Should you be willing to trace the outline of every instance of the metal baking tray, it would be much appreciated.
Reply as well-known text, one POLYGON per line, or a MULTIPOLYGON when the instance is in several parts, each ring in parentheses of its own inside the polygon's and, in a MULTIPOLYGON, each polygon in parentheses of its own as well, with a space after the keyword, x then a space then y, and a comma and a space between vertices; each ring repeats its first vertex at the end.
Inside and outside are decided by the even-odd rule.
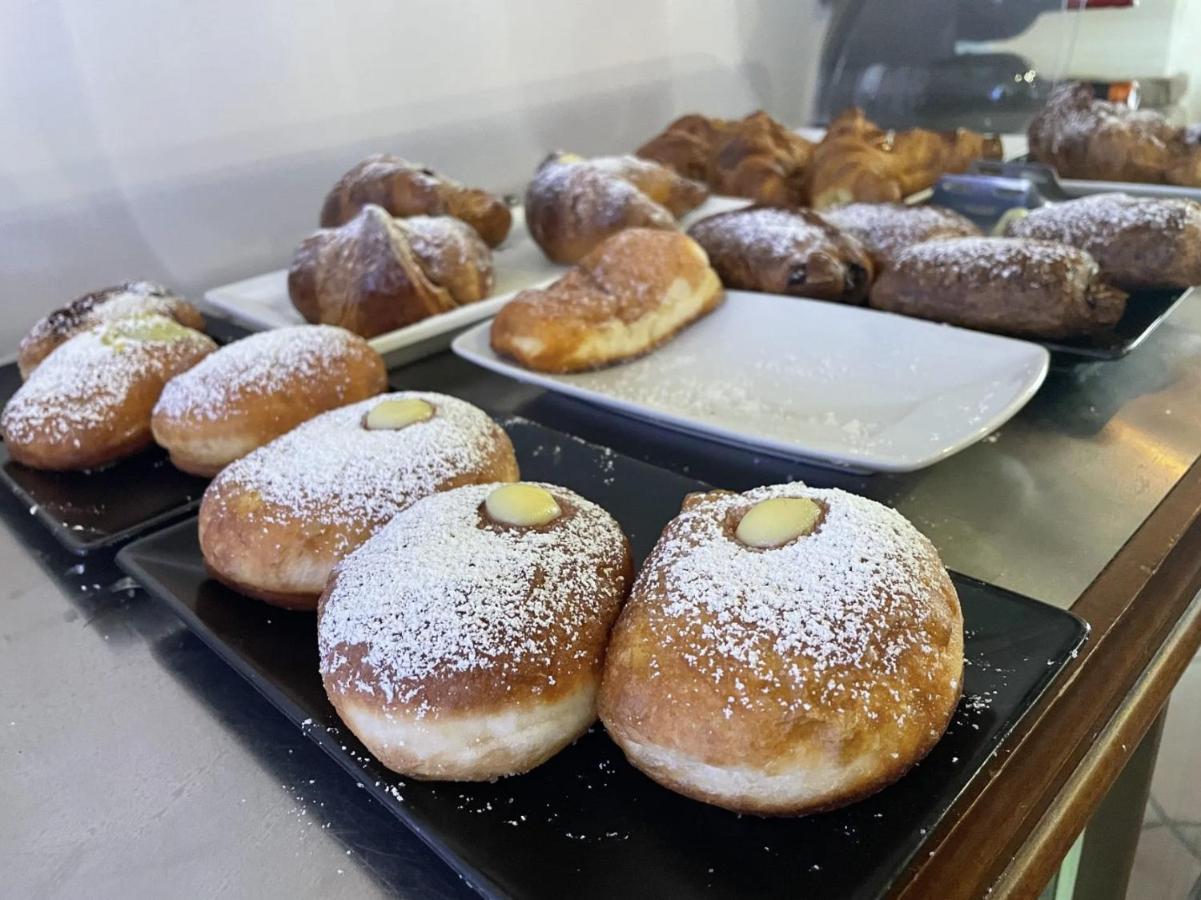
MULTIPOLYGON (((183 473, 171 464, 165 451, 155 446, 105 469, 88 472, 52 472, 33 469, 12 461, 6 450, 0 448, 0 480, 68 551, 81 556, 122 542, 153 527, 160 526, 187 515, 197 508, 208 480, 183 473)), ((246 329, 221 320, 208 320, 205 330, 221 345, 247 335, 246 329)), ((6 403, 21 384, 18 366, 14 363, 0 367, 0 406, 6 403)))
POLYGON ((1120 359, 1141 345, 1166 321, 1175 309, 1191 295, 1196 288, 1187 288, 1182 290, 1137 292, 1130 296, 1125 313, 1113 327, 1089 336, 1059 340, 1033 340, 1052 352, 1052 361, 1056 364, 1120 359))
MULTIPOLYGON (((630 766, 599 726, 532 773, 487 784, 432 783, 403 779, 379 765, 338 721, 319 679, 314 616, 282 611, 239 596, 207 578, 192 519, 128 544, 116 557, 119 565, 178 614, 185 624, 289 718, 483 896, 500 897, 808 896, 877 897, 902 872, 954 801, 1086 638, 1087 626, 1071 614, 968 578, 954 575, 966 619, 966 693, 949 730, 931 754, 900 781, 871 798, 844 809, 807 818, 769 819, 736 815, 683 798, 659 787, 630 766)), ((706 485, 521 420, 505 421, 525 477, 563 484, 607 508, 628 532, 637 560, 643 559, 685 495, 706 485)))

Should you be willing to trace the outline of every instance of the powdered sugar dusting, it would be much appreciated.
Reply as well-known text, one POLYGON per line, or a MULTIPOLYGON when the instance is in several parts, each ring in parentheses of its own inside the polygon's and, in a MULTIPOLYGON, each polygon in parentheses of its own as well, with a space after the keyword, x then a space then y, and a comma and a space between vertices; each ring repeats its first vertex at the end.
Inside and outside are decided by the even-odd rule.
MULTIPOLYGON (((379 396, 324 413, 226 467, 208 489, 217 498, 229 487, 256 490, 265 501, 287 510, 287 518, 383 523, 417 499, 438 490, 453 477, 487 466, 493 460, 498 427, 481 410, 456 398, 429 392, 399 392, 379 396), (396 430, 366 430, 361 422, 368 411, 385 399, 421 398, 436 408, 433 418, 396 430)), ((258 514, 265 524, 274 521, 269 510, 258 514)))
POLYGON ((106 322, 67 340, 42 361, 5 407, 2 426, 7 437, 20 442, 38 440, 73 441, 79 447, 81 433, 107 424, 135 386, 150 373, 168 374, 172 361, 160 353, 164 344, 188 345, 197 353, 216 348, 212 339, 159 314, 143 314, 106 322))
POLYGON ((764 207, 720 213, 697 222, 689 230, 689 234, 704 246, 712 256, 727 248, 753 248, 759 258, 766 256, 774 258, 786 257, 796 251, 799 245, 813 240, 813 234, 823 232, 828 236, 831 230, 817 215, 807 210, 795 210, 764 207))
POLYGON ((861 241, 872 255, 883 264, 887 264, 900 251, 909 246, 937 237, 972 236, 980 235, 979 228, 957 213, 937 206, 890 203, 853 203, 823 210, 821 216, 828 222, 861 241))
POLYGON ((911 264, 949 284, 963 280, 981 283, 1009 281, 1030 286, 1049 284, 1061 285, 1065 268, 1070 273, 1082 273, 1085 284, 1097 275, 1097 263, 1085 252, 1062 243, 1020 238, 965 237, 932 240, 914 245, 902 251, 897 257, 896 268, 902 269, 911 264))
POLYGON ((542 485, 559 499, 565 516, 545 529, 495 529, 481 523, 480 505, 497 485, 474 485, 426 497, 399 515, 341 563, 319 620, 319 643, 322 673, 341 681, 341 689, 379 695, 388 702, 406 703, 418 695, 420 680, 448 672, 487 671, 502 682, 513 669, 538 670, 553 685, 557 657, 582 653, 596 655, 600 648, 576 647, 574 639, 599 618, 615 616, 622 590, 624 539, 618 526, 604 510, 562 487, 542 485), (370 680, 358 677, 359 665, 347 666, 347 651, 357 647, 375 676, 370 680))
POLYGON ((187 302, 165 288, 150 282, 138 281, 100 290, 83 296, 64 307, 55 311, 37 322, 23 341, 22 345, 42 340, 51 335, 65 338, 84 328, 137 314, 154 313, 172 316, 177 308, 187 302))
POLYGON ((1154 232, 1167 242, 1190 226, 1201 229, 1201 205, 1194 201, 1174 198, 1147 198, 1107 192, 1033 210, 1025 217, 1010 224, 1009 233, 1015 236, 1060 241, 1088 250, 1105 246, 1128 231, 1146 229, 1154 232))
POLYGON ((937 608, 938 598, 913 586, 946 584, 946 574, 932 545, 900 513, 866 499, 837 490, 816 490, 795 482, 709 499, 683 512, 660 540, 633 590, 642 602, 654 594, 645 583, 654 578, 662 586, 663 602, 651 620, 663 632, 657 636, 666 647, 674 643, 680 623, 694 624, 700 635, 678 651, 692 668, 719 681, 730 668, 749 668, 761 677, 792 688, 780 696, 811 697, 815 678, 830 680, 821 690, 840 703, 866 670, 887 676, 913 656, 933 654, 927 626, 946 611, 937 608), (732 520, 758 501, 775 497, 810 497, 825 510, 816 532, 774 550, 751 551, 732 536, 732 520))
MULTIPOLYGON (((303 384, 328 380, 334 367, 346 359, 352 345, 362 341, 343 328, 326 325, 300 325, 261 332, 227 345, 191 369, 168 382, 156 407, 157 413, 173 417, 190 417, 211 421, 223 418, 232 399, 246 393, 262 396, 282 393, 303 384)), ((348 384, 340 384, 338 388, 344 391, 348 384)))

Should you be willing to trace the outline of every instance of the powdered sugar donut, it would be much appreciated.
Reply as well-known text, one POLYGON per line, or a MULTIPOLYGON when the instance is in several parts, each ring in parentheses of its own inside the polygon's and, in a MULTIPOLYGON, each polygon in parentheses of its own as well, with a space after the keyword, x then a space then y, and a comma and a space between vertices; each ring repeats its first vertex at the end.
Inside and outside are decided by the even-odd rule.
POLYGON ((173 463, 182 470, 204 476, 214 475, 229 463, 322 412, 376 395, 386 388, 386 371, 383 361, 364 339, 342 328, 322 325, 303 325, 260 332, 223 347, 195 367, 169 381, 155 406, 152 423, 155 440, 169 452, 173 463))
POLYGON ((956 592, 931 543, 898 513, 874 502, 836 490, 815 490, 798 483, 756 489, 741 495, 721 492, 690 496, 679 516, 669 523, 638 577, 611 639, 599 704, 601 720, 632 763, 660 783, 683 794, 736 811, 789 816, 839 806, 872 793, 901 776, 933 747, 947 726, 961 692, 963 660, 962 618, 956 592))
POLYGON ((46 357, 7 403, 0 423, 8 452, 17 461, 36 468, 62 470, 99 468, 142 450, 152 443, 150 423, 152 410, 167 380, 191 367, 217 347, 209 337, 160 314, 140 314, 107 322, 75 335, 46 357))
POLYGON ((595 701, 607 637, 631 581, 631 553, 620 527, 604 510, 563 487, 524 484, 468 486, 426 497, 402 512, 338 566, 321 601, 318 629, 322 676, 328 696, 345 723, 386 766, 412 777, 455 780, 486 780, 522 772, 540 764, 584 732, 595 719, 595 701), (519 499, 518 506, 540 514, 513 517, 495 498, 523 494, 534 506, 519 499))
POLYGON ((199 514, 199 539, 205 560, 212 575, 243 593, 288 608, 313 610, 335 564, 415 499, 465 484, 516 480, 519 471, 508 435, 481 410, 463 401, 442 394, 403 392, 387 394, 321 414, 224 468, 206 490, 199 514))
POLYGON ((38 321, 20 343, 18 353, 18 365, 23 378, 27 378, 46 356, 75 335, 103 323, 134 315, 156 313, 167 316, 190 328, 203 329, 204 320, 200 312, 190 303, 166 288, 149 282, 137 281, 106 288, 87 294, 52 312, 38 321))

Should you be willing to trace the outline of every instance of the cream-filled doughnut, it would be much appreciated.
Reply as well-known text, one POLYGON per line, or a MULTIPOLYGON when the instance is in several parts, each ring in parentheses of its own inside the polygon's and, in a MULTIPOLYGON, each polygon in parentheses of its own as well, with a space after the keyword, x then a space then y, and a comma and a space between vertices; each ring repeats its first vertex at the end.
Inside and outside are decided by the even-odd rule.
POLYGON ((211 338, 160 314, 132 315, 106 322, 74 335, 42 360, 5 406, 0 423, 8 453, 18 462, 41 469, 70 470, 100 468, 151 446, 151 412, 167 380, 190 368, 217 348, 211 338))
POLYGON ((169 452, 173 463, 183 471, 206 476, 214 475, 227 464, 323 412, 378 394, 387 387, 385 363, 364 339, 344 329, 325 325, 304 325, 264 331, 229 344, 166 385, 154 409, 152 424, 155 440, 169 452))
POLYGON ((630 761, 656 781, 687 796, 736 811, 772 815, 796 815, 844 805, 875 792, 900 777, 932 748, 948 726, 962 689, 963 625, 957 594, 932 544, 898 513, 873 501, 837 490, 816 490, 797 483, 755 489, 744 494, 720 492, 692 495, 665 530, 639 574, 610 642, 599 703, 600 718, 630 761))
POLYGON ((403 392, 387 394, 323 413, 224 468, 206 490, 199 514, 199 540, 208 569, 218 579, 245 594, 288 608, 313 610, 335 563, 411 503, 430 494, 467 484, 517 480, 518 466, 507 434, 480 409, 453 397, 435 393, 403 392))
POLYGON ((578 737, 593 723, 606 641, 632 578, 629 545, 618 524, 601 508, 561 486, 522 483, 511 485, 472 485, 432 495, 412 504, 338 565, 320 602, 318 627, 321 672, 328 696, 345 723, 380 761, 399 773, 425 779, 486 780, 530 770, 578 737))

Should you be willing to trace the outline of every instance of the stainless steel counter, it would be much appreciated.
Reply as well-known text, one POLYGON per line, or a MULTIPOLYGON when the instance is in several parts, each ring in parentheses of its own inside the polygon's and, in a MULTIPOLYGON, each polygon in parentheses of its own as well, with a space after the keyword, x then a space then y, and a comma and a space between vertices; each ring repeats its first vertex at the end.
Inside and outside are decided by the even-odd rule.
MULTIPOLYGON (((468 896, 463 883, 157 604, 123 582, 109 560, 80 562, 59 549, 12 497, 0 497, 0 596, 0 863, 5 873, 1 894, 15 897, 202 896, 468 896)), ((899 477, 860 478, 745 453, 674 435, 499 379, 444 355, 393 374, 398 385, 440 388, 505 412, 518 413, 720 485, 738 488, 790 477, 857 490, 895 504, 933 538, 952 568, 1065 607, 1071 604, 1201 452, 1201 296, 1193 296, 1151 340, 1125 361, 1056 370, 1030 406, 992 438, 926 471, 899 477)))

